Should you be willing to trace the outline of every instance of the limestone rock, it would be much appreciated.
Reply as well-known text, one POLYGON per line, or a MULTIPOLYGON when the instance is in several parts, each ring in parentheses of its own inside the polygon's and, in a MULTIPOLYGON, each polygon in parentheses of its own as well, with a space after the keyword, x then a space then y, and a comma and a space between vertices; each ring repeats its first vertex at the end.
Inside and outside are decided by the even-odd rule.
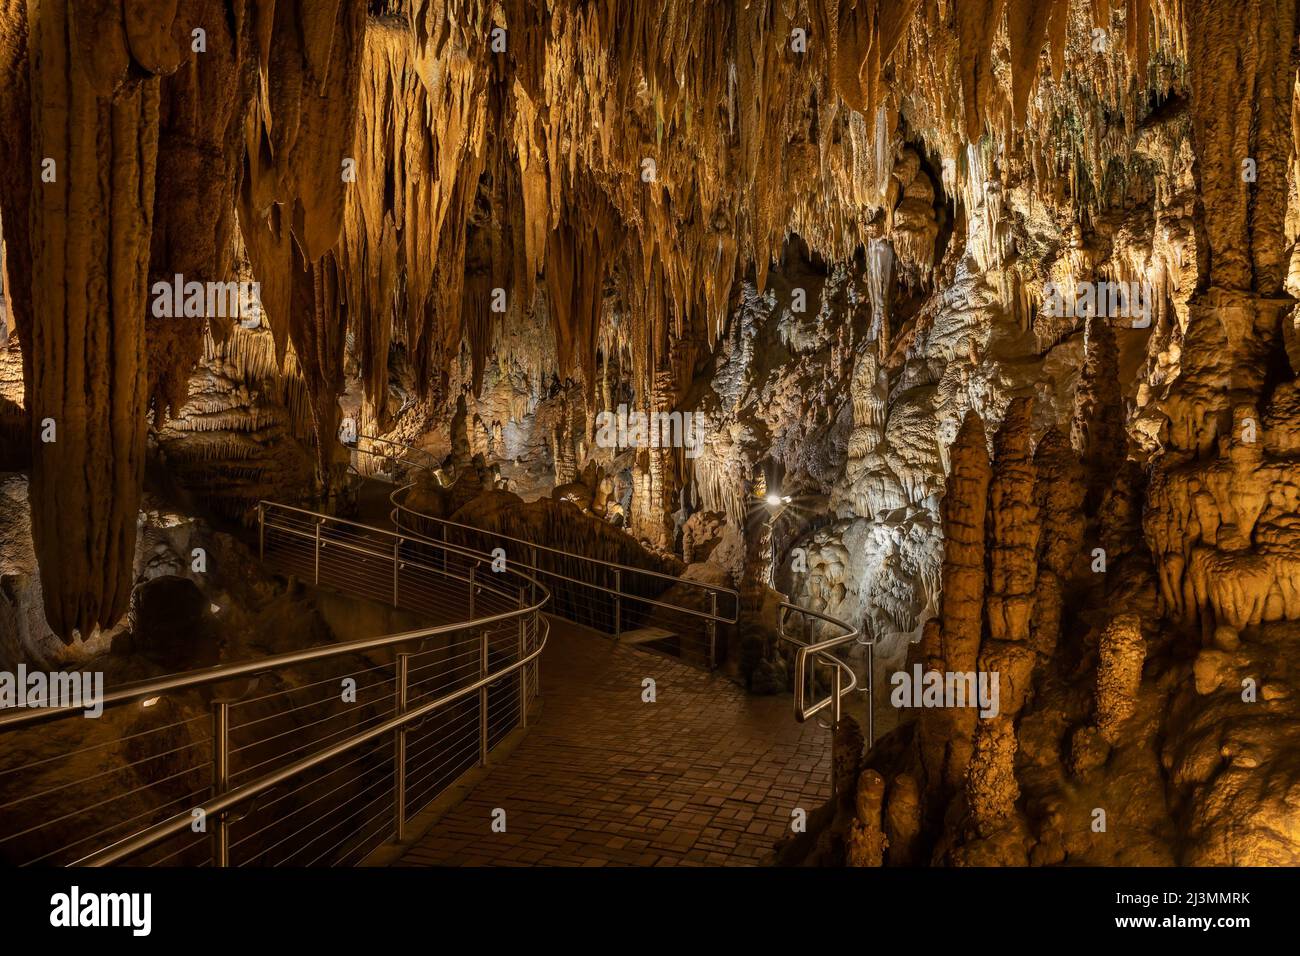
POLYGON ((1141 682, 1146 649, 1138 618, 1130 614, 1122 614, 1112 619, 1101 636, 1096 695, 1096 722, 1102 737, 1112 745, 1120 740, 1124 724, 1134 712, 1138 686, 1141 682))
POLYGON ((885 781, 875 770, 863 770, 856 783, 854 819, 850 825, 846 864, 852 867, 878 867, 882 865, 887 844, 882 826, 882 808, 885 792, 885 781))

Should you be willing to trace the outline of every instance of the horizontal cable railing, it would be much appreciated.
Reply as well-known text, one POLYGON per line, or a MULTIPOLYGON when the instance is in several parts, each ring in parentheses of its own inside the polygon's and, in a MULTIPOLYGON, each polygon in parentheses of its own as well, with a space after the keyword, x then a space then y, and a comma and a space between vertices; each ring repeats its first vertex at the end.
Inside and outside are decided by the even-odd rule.
MULTIPOLYGON (((661 608, 704 623, 703 640, 678 642, 678 649, 701 646, 711 668, 717 665, 716 625, 737 623, 740 597, 736 591, 579 555, 420 512, 407 503, 418 482, 413 480, 397 488, 391 495, 393 525, 428 539, 469 545, 484 553, 503 546, 512 560, 520 563, 528 573, 549 583, 553 597, 549 611, 619 637, 630 621, 644 620, 645 611, 661 608), (706 615, 686 601, 661 600, 668 587, 680 587, 707 595, 710 612, 706 615), (657 590, 658 597, 646 597, 657 590)), ((874 636, 865 636, 843 620, 787 602, 780 603, 780 638, 796 648, 793 680, 795 717, 800 723, 828 709, 831 727, 840 722, 843 701, 859 686, 853 667, 839 656, 854 645, 866 647, 866 734, 869 747, 874 741, 874 636)), ((418 477, 429 454, 399 443, 387 442, 380 447, 404 460, 407 474, 418 477)), ((357 445, 381 441, 361 436, 357 445)))
POLYGON ((547 583, 553 597, 547 612, 612 635, 615 639, 661 651, 713 670, 720 662, 718 625, 735 625, 739 612, 739 594, 734 589, 565 551, 528 540, 435 516, 412 506, 409 499, 421 474, 432 475, 438 467, 431 453, 389 440, 360 435, 350 449, 356 474, 388 481, 398 486, 390 496, 392 522, 400 531, 439 543, 457 544, 485 554, 503 550, 507 563, 523 568, 527 573, 547 583))
POLYGON ((405 501, 412 484, 393 492, 393 523, 404 532, 437 543, 456 544, 503 556, 506 562, 545 582, 554 597, 549 612, 610 635, 620 642, 640 644, 713 670, 720 663, 718 625, 732 625, 738 621, 739 596, 736 590, 576 554, 504 534, 444 519, 413 509, 405 501))
POLYGON ((526 721, 548 628, 540 610, 550 596, 544 586, 516 569, 496 571, 489 556, 265 501, 259 507, 259 550, 267 565, 320 588, 374 601, 374 612, 433 620, 426 626, 125 684, 103 695, 104 714, 97 721, 83 718, 80 707, 29 706, 0 711, 0 860, 15 864, 345 865, 359 862, 387 840, 404 838, 408 822, 526 721))
POLYGON ((433 471, 438 467, 438 462, 431 453, 391 440, 361 434, 354 445, 349 445, 349 471, 360 476, 380 478, 395 482, 405 481, 415 472, 424 470, 433 471))

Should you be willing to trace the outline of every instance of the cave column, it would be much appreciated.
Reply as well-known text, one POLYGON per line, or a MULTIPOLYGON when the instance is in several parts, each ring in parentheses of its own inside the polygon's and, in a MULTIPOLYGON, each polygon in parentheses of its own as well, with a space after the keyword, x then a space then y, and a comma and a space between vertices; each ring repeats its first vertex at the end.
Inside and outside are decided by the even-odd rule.
POLYGON ((145 318, 158 130, 159 79, 129 79, 126 27, 59 0, 33 0, 28 5, 31 111, 31 161, 39 174, 33 185, 30 219, 32 309, 31 380, 27 385, 33 425, 32 516, 48 621, 53 631, 69 640, 75 628, 85 640, 97 626, 111 625, 127 611, 144 464, 146 380, 145 318))
POLYGON ((1297 31, 1297 0, 1194 0, 1186 5, 1190 108, 1198 192, 1197 225, 1199 242, 1206 247, 1201 288, 1191 302, 1184 354, 1191 358, 1175 388, 1168 443, 1177 452, 1196 455, 1210 452, 1220 431, 1231 423, 1230 406, 1258 398, 1282 313, 1292 302, 1282 294, 1286 268, 1285 220, 1288 168, 1293 147, 1290 117, 1295 72, 1294 59, 1297 31))
POLYGON ((1224 601, 1214 592, 1249 570, 1235 561, 1234 552, 1252 551, 1257 510, 1237 506, 1256 492, 1253 475, 1225 483, 1212 477, 1243 443, 1255 443, 1266 377, 1275 357, 1283 313, 1295 304, 1282 293, 1286 269, 1285 221, 1288 167, 1293 149, 1290 115, 1294 88, 1297 0, 1191 0, 1185 7, 1192 135, 1199 200, 1196 223, 1201 285, 1189 305, 1179 373, 1159 407, 1168 420, 1163 458, 1153 471, 1145 529, 1156 562, 1164 605, 1187 624, 1201 611, 1225 612, 1224 601), (1193 572, 1212 564, 1219 569, 1213 578, 1193 572))

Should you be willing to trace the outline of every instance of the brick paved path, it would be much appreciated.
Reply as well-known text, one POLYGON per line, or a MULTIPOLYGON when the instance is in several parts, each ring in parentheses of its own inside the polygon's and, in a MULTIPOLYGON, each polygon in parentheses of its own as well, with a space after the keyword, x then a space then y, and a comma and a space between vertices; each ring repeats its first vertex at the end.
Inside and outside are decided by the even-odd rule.
POLYGON ((543 705, 520 744, 399 861, 399 865, 743 865, 760 863, 789 827, 793 808, 815 809, 829 794, 829 732, 812 722, 800 726, 793 718, 790 696, 751 698, 733 683, 663 657, 613 643, 610 639, 554 617, 541 668, 543 705), (506 810, 507 833, 491 832, 491 812, 498 807, 506 810), (642 703, 642 679, 656 680, 657 703, 642 703))

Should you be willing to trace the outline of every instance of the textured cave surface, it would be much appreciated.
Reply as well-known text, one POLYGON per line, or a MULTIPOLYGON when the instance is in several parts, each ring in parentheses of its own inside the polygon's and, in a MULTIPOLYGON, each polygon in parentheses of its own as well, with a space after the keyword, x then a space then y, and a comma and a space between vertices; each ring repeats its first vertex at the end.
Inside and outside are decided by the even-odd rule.
POLYGON ((0 0, 0 664, 113 659, 122 673, 209 664, 257 646, 309 642, 315 624, 274 637, 289 599, 255 577, 194 595, 182 583, 190 523, 236 548, 263 497, 362 515, 338 427, 412 444, 444 464, 417 499, 428 512, 563 548, 738 588, 743 608, 726 674, 758 693, 789 690, 768 587, 874 635, 876 746, 863 748, 861 694, 837 732, 839 797, 779 851, 781 861, 843 864, 1293 864, 1300 860, 1300 290, 1300 8, 1294 0, 796 0, 587 4, 573 0, 181 0, 171 3, 0 0), (998 671, 1001 712, 892 707, 890 676, 916 664, 943 672, 998 671), (261 284, 257 327, 226 316, 156 317, 150 288, 173 277, 261 284), (702 448, 601 448, 596 416, 618 407, 701 416, 702 448), (1150 320, 1052 313, 1049 293, 1102 282, 1147 284, 1150 320), (203 604, 227 606, 260 637, 232 641, 203 604), (792 499, 773 521, 760 500, 765 488, 792 499), (141 628, 149 609, 193 626, 141 628))

